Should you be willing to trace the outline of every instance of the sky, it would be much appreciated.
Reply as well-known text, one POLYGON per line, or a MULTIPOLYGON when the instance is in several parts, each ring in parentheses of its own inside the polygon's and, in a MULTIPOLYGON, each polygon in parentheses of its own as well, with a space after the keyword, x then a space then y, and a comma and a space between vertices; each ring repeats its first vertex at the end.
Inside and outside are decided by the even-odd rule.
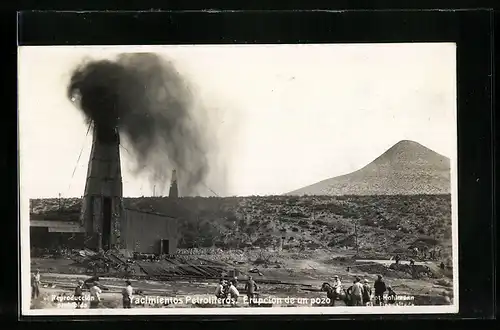
MULTIPOLYGON (((456 156, 456 46, 451 43, 413 43, 406 44, 254 45, 131 46, 87 47, 22 46, 19 51, 18 77, 19 121, 19 147, 21 174, 21 190, 31 198, 78 197, 83 195, 92 139, 81 113, 66 97, 66 89, 72 70, 85 59, 111 58, 119 53, 134 52, 154 52, 173 61, 180 73, 192 84, 198 100, 210 117, 210 124, 216 134, 214 141, 220 153, 218 163, 224 165, 225 180, 220 179, 222 170, 214 167, 205 184, 220 196, 283 194, 323 180, 361 169, 400 140, 413 140, 453 160, 456 156)), ((124 196, 168 195, 168 183, 162 192, 143 175, 134 175, 131 156, 122 150, 121 156, 124 196)))

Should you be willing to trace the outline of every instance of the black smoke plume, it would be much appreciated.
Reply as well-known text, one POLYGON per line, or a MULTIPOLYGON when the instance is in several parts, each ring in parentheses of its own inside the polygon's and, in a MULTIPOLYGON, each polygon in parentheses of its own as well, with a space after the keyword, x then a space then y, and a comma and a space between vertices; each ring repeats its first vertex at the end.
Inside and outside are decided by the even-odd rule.
MULTIPOLYGON (((92 122, 98 132, 118 131, 127 140, 136 161, 138 173, 147 171, 153 183, 162 189, 163 185, 168 184, 172 168, 177 170, 182 195, 195 194, 202 186, 209 169, 207 157, 209 136, 207 128, 204 124, 202 111, 196 112, 193 96, 187 81, 176 69, 173 63, 151 53, 129 53, 120 55, 114 60, 98 60, 85 63, 73 71, 68 88, 68 96, 83 112, 88 120, 92 122)), ((101 133, 104 139, 106 134, 101 133)))

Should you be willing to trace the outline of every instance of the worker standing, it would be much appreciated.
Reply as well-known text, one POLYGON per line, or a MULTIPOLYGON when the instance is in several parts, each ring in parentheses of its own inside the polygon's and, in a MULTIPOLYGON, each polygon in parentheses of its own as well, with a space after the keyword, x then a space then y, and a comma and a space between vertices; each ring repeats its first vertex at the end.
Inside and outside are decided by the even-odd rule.
POLYGON ((252 276, 249 276, 248 280, 245 286, 245 290, 247 293, 249 304, 251 307, 253 304, 254 296, 254 292, 258 290, 258 288, 252 276))
POLYGON ((383 305, 384 301, 384 297, 383 297, 386 290, 386 285, 381 275, 378 275, 378 277, 374 284, 375 298, 375 304, 379 306, 383 305))
POLYGON ((132 302, 133 296, 132 298, 133 293, 133 289, 129 280, 128 280, 125 282, 126 286, 122 292, 123 308, 127 309, 130 308, 131 308, 132 302))
POLYGON ((40 295, 40 289, 41 279, 39 270, 37 269, 33 275, 32 276, 32 298, 38 298, 40 295))
POLYGON ((352 287, 352 296, 353 306, 362 306, 363 304, 362 294, 363 292, 363 286, 359 278, 356 278, 352 287))
POLYGON ((78 283, 76 289, 75 287, 74 298, 75 296, 76 309, 81 309, 81 307, 83 299, 83 289, 84 283, 82 280, 78 280, 78 283))
POLYGON ((371 288, 367 279, 365 279, 363 285, 363 303, 365 306, 369 306, 371 302, 372 289, 371 288))
POLYGON ((98 282, 94 282, 92 287, 90 289, 90 308, 95 309, 95 308, 99 308, 100 298, 100 296, 102 292, 98 285, 98 282))
POLYGON ((334 290, 337 295, 340 295, 342 287, 342 284, 340 279, 338 275, 334 276, 333 285, 334 290))
POLYGON ((352 297, 353 285, 352 285, 346 289, 346 299, 345 301, 347 306, 353 306, 353 301, 352 297))

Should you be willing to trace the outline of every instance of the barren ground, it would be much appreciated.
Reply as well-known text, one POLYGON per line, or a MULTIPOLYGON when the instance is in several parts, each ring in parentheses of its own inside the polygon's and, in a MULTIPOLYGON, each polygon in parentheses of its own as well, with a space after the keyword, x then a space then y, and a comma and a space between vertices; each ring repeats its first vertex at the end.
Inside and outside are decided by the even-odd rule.
MULTIPOLYGON (((339 275, 346 286, 357 276, 368 280, 373 283, 377 274, 382 274, 387 284, 393 287, 397 294, 415 296, 415 305, 446 304, 445 294, 452 298, 451 270, 442 271, 434 262, 417 262, 417 265, 427 265, 432 271, 432 277, 423 276, 419 278, 412 278, 411 274, 401 271, 393 270, 388 267, 392 262, 388 260, 355 260, 351 258, 353 252, 330 249, 303 253, 260 251, 224 251, 215 258, 219 261, 223 260, 243 273, 241 278, 245 278, 251 268, 258 268, 263 275, 253 274, 255 280, 269 279, 300 284, 306 284, 312 286, 307 288, 297 285, 267 284, 259 284, 259 293, 261 298, 279 297, 283 299, 280 304, 276 302, 273 306, 310 306, 311 298, 326 298, 326 293, 312 290, 319 289, 323 282, 331 282, 334 275, 339 275), (284 301, 285 297, 300 298, 308 298, 307 302, 288 304, 284 301), (348 272, 347 267, 351 267, 348 272)), ((42 297, 32 301, 32 308, 74 308, 74 304, 52 303, 53 297, 64 293, 71 294, 78 279, 86 279, 90 277, 80 268, 74 265, 72 260, 56 259, 32 258, 31 267, 40 269, 43 287, 41 289, 42 297)), ((147 307, 209 307, 214 305, 192 303, 195 298, 213 298, 217 282, 215 279, 156 281, 141 279, 132 279, 134 290, 141 290, 144 296, 149 297, 177 298, 183 302, 166 306, 134 305, 134 308, 147 307), (186 301, 189 296, 192 301, 186 301)), ((100 276, 100 283, 109 289, 102 293, 102 308, 121 308, 121 292, 125 278, 100 276)), ((247 303, 240 298, 239 307, 249 307, 247 303)), ((238 289, 242 291, 244 284, 240 283, 238 289)))

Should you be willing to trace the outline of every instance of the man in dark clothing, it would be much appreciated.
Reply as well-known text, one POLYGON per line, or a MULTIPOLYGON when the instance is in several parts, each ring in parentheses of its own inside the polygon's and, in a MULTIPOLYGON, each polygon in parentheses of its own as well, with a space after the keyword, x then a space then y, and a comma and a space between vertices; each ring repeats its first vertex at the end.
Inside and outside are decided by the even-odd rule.
POLYGON ((386 290, 387 290, 386 285, 381 275, 378 275, 378 277, 374 284, 375 298, 375 303, 376 305, 381 306, 383 304, 384 300, 383 296, 386 290))
POLYGON ((245 286, 245 291, 247 292, 247 296, 249 301, 249 305, 251 306, 253 305, 254 293, 254 292, 258 290, 257 286, 252 276, 249 276, 248 280, 245 286))
POLYGON ((353 287, 352 285, 346 289, 346 301, 345 301, 347 306, 354 306, 354 304, 352 296, 353 287))
POLYGON ((81 279, 80 281, 79 279, 77 287, 75 288, 74 297, 75 297, 76 309, 81 309, 82 302, 83 298, 83 293, 84 283, 81 279))

